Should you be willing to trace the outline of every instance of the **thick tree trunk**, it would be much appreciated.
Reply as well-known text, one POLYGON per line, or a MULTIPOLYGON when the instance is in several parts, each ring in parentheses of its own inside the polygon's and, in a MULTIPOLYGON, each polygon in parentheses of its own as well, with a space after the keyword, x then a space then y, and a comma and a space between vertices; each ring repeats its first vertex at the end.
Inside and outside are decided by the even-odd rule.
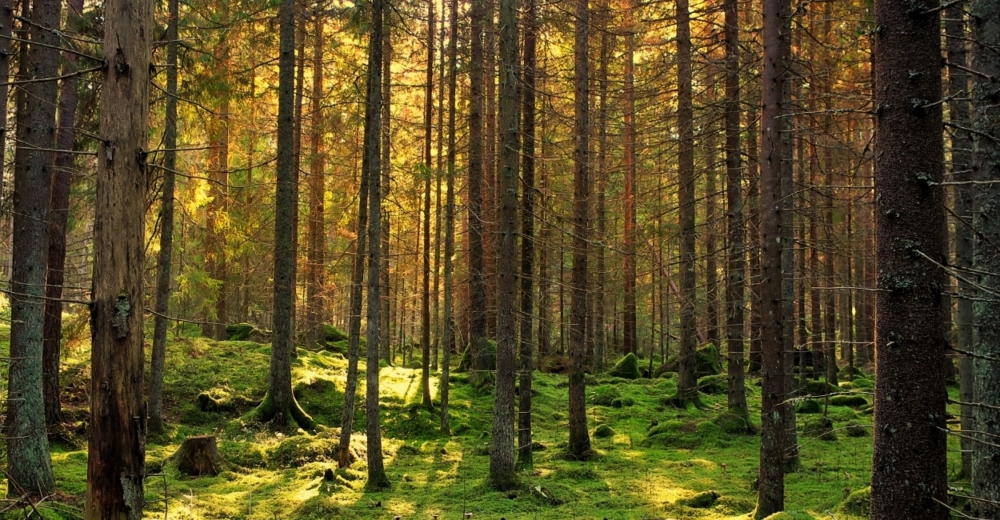
POLYGON ((681 322, 677 396, 678 405, 690 399, 697 399, 695 363, 696 337, 696 303, 695 252, 694 157, 690 17, 688 0, 676 0, 677 16, 678 94, 678 129, 680 137, 678 161, 679 223, 681 245, 680 252, 680 286, 681 322))
POLYGON ((486 339, 486 303, 484 271, 483 218, 484 134, 483 109, 484 105, 483 82, 483 29, 486 12, 485 0, 472 0, 470 13, 471 31, 469 74, 469 164, 467 192, 469 246, 470 344, 474 374, 477 379, 483 375, 481 371, 486 369, 487 344, 486 339))
POLYGON ((875 0, 876 33, 873 44, 873 107, 877 107, 875 152, 876 258, 879 272, 876 299, 876 380, 871 513, 873 518, 948 519, 945 392, 942 365, 946 342, 940 322, 944 274, 937 264, 947 263, 940 256, 943 250, 943 190, 940 186, 943 164, 940 18, 936 0, 911 4, 888 0, 875 0))
POLYGON ((217 476, 222 468, 222 460, 218 452, 216 437, 212 435, 187 437, 173 457, 177 461, 178 469, 181 473, 191 476, 199 476, 204 475, 217 476))
MULTIPOLYGON (((66 151, 56 155, 52 176, 50 203, 48 259, 46 285, 46 299, 44 305, 43 374, 46 423, 51 427, 62 423, 59 376, 60 346, 62 327, 62 302, 66 248, 66 237, 71 179, 76 156, 68 151, 73 149, 77 100, 77 81, 75 77, 62 79, 59 95, 58 124, 55 144, 57 149, 66 151)), ((73 0, 69 5, 66 26, 74 30, 79 28, 83 6, 82 0, 73 0)), ((77 54, 67 53, 62 57, 65 61, 64 74, 77 70, 77 54)))
POLYGON ((158 254, 154 310, 154 329, 151 359, 149 402, 149 430, 155 434, 164 431, 164 423, 162 415, 167 333, 171 275, 174 216, 174 202, 177 136, 177 61, 179 0, 168 0, 169 18, 167 33, 167 54, 164 141, 163 183, 161 191, 159 250, 158 254))
MULTIPOLYGON (((983 357, 975 359, 975 396, 982 405, 974 408, 975 429, 986 432, 975 434, 976 441, 973 445, 972 472, 973 494, 983 501, 976 501, 973 506, 980 518, 1000 518, 1000 451, 996 437, 1000 423, 1000 396, 996 393, 1000 380, 1000 321, 1000 304, 995 297, 987 296, 975 302, 975 318, 979 333, 977 354, 983 357)), ((995 51, 1000 47, 1000 5, 993 1, 975 0, 971 3, 972 67, 978 74, 973 77, 972 101, 975 108, 973 137, 976 151, 972 167, 981 180, 995 181, 1000 175, 1000 107, 997 103, 1000 87, 996 79, 1000 76, 1000 62, 995 51)), ((977 272, 992 274, 980 276, 982 285, 994 291, 1000 287, 1000 261, 996 254, 995 245, 1000 238, 1000 224, 995 217, 1000 209, 1000 189, 995 183, 977 187, 976 229, 978 233, 974 263, 977 272)))
POLYGON ((787 79, 785 47, 782 38, 789 38, 790 16, 788 0, 764 0, 763 8, 764 24, 763 32, 764 54, 762 77, 762 142, 760 188, 760 261, 761 277, 759 287, 761 318, 762 419, 758 495, 757 506, 752 518, 761 519, 784 509, 784 475, 786 424, 784 356, 784 335, 792 332, 785 330, 782 301, 782 252, 786 238, 782 226, 783 198, 781 162, 784 158, 783 116, 787 114, 783 95, 787 79))
POLYGON ((572 289, 572 300, 570 334, 569 409, 569 442, 567 453, 570 458, 580 460, 588 458, 591 454, 589 433, 587 429, 584 362, 585 336, 587 305, 587 275, 589 176, 588 168, 589 152, 589 80, 587 54, 589 26, 588 0, 577 0, 575 13, 574 74, 574 191, 572 289))
POLYGON ((149 77, 151 66, 152 4, 127 0, 110 0, 106 5, 104 53, 108 62, 103 81, 100 120, 94 246, 93 300, 91 308, 92 347, 87 490, 83 517, 89 520, 122 519, 136 520, 141 519, 144 499, 146 412, 143 396, 143 326, 144 218, 147 174, 145 161, 148 126, 149 77))
MULTIPOLYGON (((40 497, 48 494, 55 488, 46 432, 46 409, 44 400, 43 335, 44 323, 43 308, 49 240, 50 192, 56 134, 57 81, 44 81, 23 86, 25 95, 19 97, 17 124, 17 148, 14 171, 12 276, 10 281, 11 301, 10 358, 6 425, 9 494, 19 496, 23 493, 40 497)), ((53 0, 35 0, 31 14, 30 40, 39 45, 22 45, 27 51, 23 67, 29 78, 51 78, 58 74, 58 48, 61 43, 57 35, 60 18, 60 3, 53 0)))

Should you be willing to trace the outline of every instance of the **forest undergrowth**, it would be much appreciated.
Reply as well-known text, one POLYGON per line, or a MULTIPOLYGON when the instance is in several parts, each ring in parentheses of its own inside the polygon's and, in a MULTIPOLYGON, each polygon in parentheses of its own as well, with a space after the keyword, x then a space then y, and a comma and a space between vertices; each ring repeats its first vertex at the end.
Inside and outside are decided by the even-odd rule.
MULTIPOLYGON (((726 408, 725 380, 704 380, 701 408, 676 409, 665 403, 676 391, 676 374, 632 380, 603 375, 587 376, 588 423, 596 456, 584 463, 563 460, 568 428, 566 376, 536 372, 533 390, 534 468, 520 473, 521 487, 501 494, 485 487, 493 397, 490 390, 471 387, 467 374, 454 374, 450 401, 452 436, 439 434, 437 377, 431 379, 435 410, 420 407, 419 369, 381 366, 382 420, 391 490, 373 493, 364 492, 364 376, 360 377, 352 450, 358 460, 349 468, 337 470, 336 455, 347 362, 340 352, 299 350, 292 368, 297 401, 319 423, 316 432, 278 431, 250 420, 252 407, 264 396, 270 345, 245 341, 217 341, 175 334, 169 345, 165 385, 167 432, 147 439, 146 518, 323 519, 440 518, 527 519, 705 519, 744 518, 755 506, 759 438, 736 432, 726 408), (224 465, 219 476, 193 478, 181 474, 172 456, 188 436, 215 434, 224 465)), ((866 518, 872 447, 871 378, 862 374, 839 389, 849 398, 797 398, 797 419, 801 466, 786 477, 786 512, 772 518, 866 518), (821 422, 824 409, 832 424, 832 431, 821 422)), ((67 438, 53 443, 52 456, 59 493, 35 507, 44 518, 82 518, 87 468, 86 435, 89 348, 84 344, 66 350, 62 378, 67 438)), ((760 387, 757 379, 747 378, 752 423, 759 422, 760 387)), ((955 477, 959 466, 957 441, 949 443, 950 477, 955 477)), ((23 509, 7 511, 23 517, 23 509)))

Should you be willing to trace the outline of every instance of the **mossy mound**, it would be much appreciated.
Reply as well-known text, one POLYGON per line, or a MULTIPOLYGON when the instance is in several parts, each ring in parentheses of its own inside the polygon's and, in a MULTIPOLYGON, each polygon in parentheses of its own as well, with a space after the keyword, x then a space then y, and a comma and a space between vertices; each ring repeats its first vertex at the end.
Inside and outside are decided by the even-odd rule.
POLYGON ((544 373, 561 374, 567 372, 570 367, 570 359, 566 356, 556 354, 543 357, 539 366, 539 370, 544 373))
POLYGON ((839 387, 829 384, 824 381, 808 381, 806 389, 808 394, 814 396, 821 396, 839 392, 839 387))
POLYGON ((595 405, 604 406, 612 406, 615 400, 621 400, 621 392, 617 386, 603 385, 593 389, 590 396, 590 402, 595 405))
POLYGON ((833 428, 833 421, 827 417, 817 417, 817 418, 806 421, 804 425, 803 432, 805 436, 827 441, 833 441, 837 439, 836 433, 833 428))
POLYGON ((638 360, 634 353, 629 353, 620 359, 609 372, 610 375, 614 377, 619 377, 631 380, 638 379, 641 374, 638 365, 638 360))
MULTIPOLYGON (((715 345, 710 343, 696 350, 696 377, 703 377, 722 373, 719 351, 715 345)), ((654 372, 654 376, 658 377, 667 372, 677 372, 679 365, 678 357, 675 355, 668 358, 667 362, 660 366, 654 372)))
POLYGON ((611 401, 611 407, 616 408, 620 408, 632 406, 635 404, 635 400, 630 397, 626 397, 622 398, 616 398, 611 401))
POLYGON ((298 467, 313 462, 335 462, 339 445, 339 439, 328 437, 323 438, 307 435, 296 435, 286 439, 273 449, 269 458, 271 462, 281 467, 298 467))
POLYGON ((864 437, 869 435, 869 428, 856 421, 850 421, 846 424, 845 429, 846 435, 849 437, 864 437))
POLYGON ((706 491, 695 494, 694 496, 678 500, 679 505, 680 504, 688 507, 701 509, 713 507, 720 497, 719 493, 715 491, 706 491))
POLYGON ((250 341, 260 343, 269 342, 270 332, 256 328, 254 325, 247 323, 238 323, 236 324, 230 324, 226 326, 226 336, 228 341, 250 341))
POLYGON ((870 391, 874 390, 874 382, 872 379, 864 377, 857 377, 852 382, 855 387, 859 389, 870 391))
POLYGON ((745 418, 734 412, 726 412, 712 419, 712 422, 728 434, 748 434, 754 431, 752 427, 745 418))
MULTIPOLYGON (((496 370, 496 344, 491 340, 487 340, 486 369, 492 371, 496 370)), ((459 365, 454 371, 460 373, 467 372, 472 368, 472 359, 471 346, 468 346, 463 353, 459 365)))
POLYGON ((867 487, 851 492, 844 501, 837 506, 837 512, 839 513, 867 518, 871 515, 871 510, 870 506, 871 500, 871 487, 867 487))
POLYGON ((224 388, 215 388, 201 393, 197 397, 197 406, 200 411, 210 413, 242 413, 247 411, 256 406, 257 401, 241 395, 235 394, 228 389, 224 388))
POLYGON ((323 326, 324 340, 329 343, 344 341, 348 339, 348 336, 345 332, 334 326, 329 324, 324 324, 323 326))
POLYGON ((714 395, 725 394, 728 389, 728 380, 727 375, 723 374, 701 377, 697 382, 698 391, 705 394, 714 395))
POLYGON ((764 518, 764 520, 815 520, 815 517, 805 513, 794 511, 782 511, 764 518))
POLYGON ((839 370, 838 375, 843 378, 864 377, 865 374, 859 368, 851 366, 845 366, 839 370))
POLYGON ((867 406, 869 403, 863 396, 855 394, 844 394, 840 395, 837 395, 830 398, 830 404, 834 406, 843 406, 855 408, 859 408, 867 406))
POLYGON ((795 412, 799 414, 813 414, 822 412, 822 403, 816 400, 806 399, 798 403, 795 408, 795 412))
POLYGON ((609 438, 614 436, 616 432, 609 426, 605 424, 599 424, 594 430, 592 435, 596 438, 609 438))

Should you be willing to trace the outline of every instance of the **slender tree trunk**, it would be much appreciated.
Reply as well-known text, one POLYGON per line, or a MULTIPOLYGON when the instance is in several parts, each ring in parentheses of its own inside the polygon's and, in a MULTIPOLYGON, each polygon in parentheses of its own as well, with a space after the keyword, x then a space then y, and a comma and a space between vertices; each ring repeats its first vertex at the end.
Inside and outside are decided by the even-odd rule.
POLYGON ((382 170, 380 148, 381 125, 384 121, 382 101, 383 85, 383 26, 385 19, 383 0, 373 0, 369 35, 368 76, 365 112, 364 155, 362 170, 369 180, 368 237, 368 271, 366 390, 366 421, 368 480, 365 488, 372 491, 388 488, 390 484, 384 468, 380 425, 379 386, 379 346, 382 339, 381 326, 383 322, 380 315, 383 310, 380 300, 383 296, 380 277, 382 227, 381 220, 382 170))
POLYGON ((749 415, 745 389, 745 343, 744 339, 745 269, 745 236, 742 189, 742 170, 740 154, 740 111, 738 19, 737 0, 725 0, 723 7, 724 12, 726 61, 725 84, 726 94, 724 111, 727 213, 727 232, 729 243, 727 259, 726 300, 726 334, 728 358, 728 406, 730 411, 746 419, 749 415))
POLYGON ((520 310, 519 381, 519 400, 517 420, 518 436, 517 469, 529 469, 533 467, 532 432, 532 418, 533 338, 534 242, 535 180, 535 92, 537 20, 537 8, 535 0, 527 0, 521 24, 524 31, 522 82, 522 121, 521 130, 523 137, 521 161, 523 186, 521 221, 520 310))
POLYGON ((760 289, 760 284, 762 280, 760 263, 761 247, 760 238, 762 205, 760 195, 760 187, 761 181, 758 149, 759 139, 755 114, 751 113, 748 117, 749 121, 747 129, 747 164, 749 181, 748 198, 748 205, 751 209, 748 216, 749 224, 750 249, 748 270, 749 274, 750 300, 749 323, 750 337, 749 360, 747 371, 752 374, 757 374, 761 372, 762 342, 761 327, 762 323, 760 289))
MULTIPOLYGON (((8 106, 10 70, 12 50, 11 41, 13 34, 12 28, 14 23, 16 4, 17 0, 4 0, 0 5, 0 164, 6 164, 6 144, 8 121, 8 106)), ((5 168, 0 168, 0 197, 4 192, 5 168)))
POLYGON ((716 172, 717 150, 716 128, 714 124, 708 122, 703 130, 705 132, 704 143, 706 160, 705 179, 705 243, 705 294, 706 302, 705 309, 706 325, 705 329, 708 342, 721 349, 719 341, 719 297, 718 268, 716 256, 717 252, 717 235, 716 226, 717 200, 716 172))
POLYGON ((603 1, 599 7, 601 34, 598 71, 599 93, 598 120, 597 199, 597 261, 596 271, 597 282, 595 299, 596 303, 594 369, 595 373, 603 371, 605 362, 606 350, 605 316, 607 309, 605 289, 606 283, 606 244, 607 236, 606 191, 608 177, 607 166, 608 115, 607 100, 609 91, 608 86, 608 64, 610 57, 612 41, 608 29, 611 13, 607 2, 603 1))
POLYGON ((482 371, 487 368, 486 313, 486 300, 484 275, 483 214, 484 138, 483 110, 484 106, 483 36, 486 13, 486 0, 472 0, 470 16, 471 28, 471 38, 469 72, 469 140, 468 202, 469 241, 470 315, 470 345, 475 379, 483 376, 482 371))
POLYGON ((453 270, 452 259, 454 252, 455 188, 454 182, 457 150, 456 137, 457 58, 458 26, 458 0, 449 0, 450 18, 449 65, 448 82, 449 86, 448 101, 448 148, 445 215, 444 290, 444 346, 440 384, 441 432, 446 435, 450 435, 449 396, 450 356, 452 349, 454 330, 452 301, 453 283, 453 270))
MULTIPOLYGON (((66 236, 72 171, 75 165, 75 154, 63 152, 56 155, 52 176, 50 203, 48 261, 46 284, 46 299, 44 303, 43 376, 46 423, 51 427, 62 423, 59 377, 60 345, 62 329, 62 302, 66 250, 66 236)), ((62 79, 59 95, 58 123, 56 134, 55 147, 60 150, 72 150, 75 136, 75 120, 77 100, 77 81, 75 77, 62 79)), ((73 0, 69 5, 66 26, 74 30, 79 28, 83 6, 82 0, 73 0)), ((74 72, 77 68, 77 54, 67 53, 62 57, 65 61, 64 74, 74 72)))
POLYGON ((177 136, 177 62, 179 0, 169 0, 169 18, 167 34, 167 55, 164 142, 163 183, 161 190, 160 223, 160 247, 157 259, 154 329, 151 360, 149 404, 149 430, 154 433, 161 433, 164 429, 163 412, 163 387, 165 370, 166 347, 170 291, 174 218, 174 202, 177 136))
POLYGON ((430 359, 431 327, 430 306, 431 290, 430 286, 431 256, 430 252, 431 202, 431 177, 433 110, 433 85, 435 16, 433 0, 428 0, 428 31, 424 118, 424 129, 425 133, 424 152, 425 177, 424 188, 423 265, 421 316, 421 332, 422 372, 421 377, 422 405, 431 409, 432 403, 430 388, 430 359))
POLYGON ((635 0, 628 0, 624 8, 623 31, 625 35, 625 53, 623 103, 624 134, 623 143, 624 192, 623 197, 624 208, 623 269, 624 282, 623 325, 624 342, 623 349, 625 354, 636 352, 637 345, 636 330, 636 228, 637 224, 636 209, 636 148, 634 73, 634 56, 636 48, 636 28, 634 19, 636 7, 635 0))
POLYGON ((676 0, 677 18, 678 118, 678 129, 680 137, 678 163, 679 205, 679 228, 681 242, 680 261, 681 339, 678 374, 677 398, 680 405, 690 399, 697 399, 695 363, 696 336, 695 257, 694 156, 690 19, 688 0, 676 0))
POLYGON ((875 152, 876 256, 879 272, 876 299, 876 366, 873 463, 871 512, 873 518, 948 519, 945 405, 947 397, 943 380, 942 361, 946 343, 940 322, 944 273, 935 263, 945 263, 940 257, 943 250, 943 190, 939 185, 943 169, 943 154, 940 59, 941 52, 939 11, 935 0, 924 2, 918 7, 890 0, 875 0, 876 32, 873 43, 873 106, 877 107, 875 152))
POLYGON ((760 187, 760 241, 761 247, 759 296, 761 309, 762 375, 761 441, 757 508, 752 515, 754 519, 761 519, 784 509, 784 464, 786 428, 785 385, 783 338, 786 333, 782 302, 782 254, 784 235, 782 214, 783 202, 781 162, 784 157, 784 141, 781 134, 785 112, 783 92, 787 81, 783 39, 789 37, 790 16, 788 0, 764 0, 763 8, 764 24, 763 32, 764 54, 762 77, 762 153, 760 187))
POLYGON ((589 80, 587 55, 589 26, 589 9, 587 0, 576 0, 574 58, 574 194, 572 292, 569 387, 569 442, 567 453, 570 458, 581 461, 591 455, 589 434, 587 428, 584 363, 585 335, 587 304, 587 274, 589 175, 588 169, 589 147, 589 80))
MULTIPOLYGON (((982 405, 974 408, 975 429, 987 431, 976 435, 976 441, 973 445, 972 474, 973 495, 984 501, 976 501, 974 509, 979 517, 994 518, 1000 516, 1000 471, 997 465, 1000 453, 995 437, 1000 421, 1000 397, 996 394, 1000 382, 1000 365, 996 361, 1000 356, 1000 304, 995 297, 988 296, 975 302, 975 319, 979 332, 977 354, 984 356, 975 360, 975 396, 982 405)), ((1000 6, 995 2, 972 0, 970 13, 972 40, 972 68, 978 73, 973 77, 972 102, 975 108, 973 137, 976 150, 973 167, 980 180, 996 180, 1000 171, 1000 108, 997 104, 1000 87, 996 80, 1000 75, 1000 61, 995 53, 1000 46, 1000 6)), ((978 237, 973 265, 980 273, 991 273, 980 277, 982 285, 995 291, 999 286, 1000 261, 997 257, 995 248, 1000 236, 1000 224, 995 217, 1000 206, 1000 190, 994 183, 977 188, 976 228, 978 237)))
MULTIPOLYGON (((49 241, 50 192, 56 135, 57 81, 45 81, 24 85, 24 95, 19 97, 17 121, 17 148, 14 168, 12 277, 10 281, 11 301, 10 356, 7 409, 6 424, 8 468, 7 473, 9 494, 18 497, 25 493, 35 497, 44 497, 54 489, 54 482, 46 430, 46 410, 44 396, 44 371, 43 355, 45 283, 49 241)), ((60 3, 52 0, 36 0, 31 11, 30 42, 22 45, 23 68, 29 78, 51 78, 58 74, 58 48, 61 42, 55 33, 60 21, 60 3)))
POLYGON ((324 17, 318 13, 314 15, 314 34, 312 63, 313 77, 311 97, 311 129, 310 144, 309 203, 307 267, 307 306, 306 327, 307 345, 312 348, 324 340, 323 326, 326 314, 326 297, 325 256, 326 242, 324 229, 325 217, 324 199, 325 191, 325 157, 321 150, 325 131, 322 104, 324 94, 323 85, 324 17))
POLYGON ((144 500, 146 412, 143 393, 143 324, 144 220, 147 172, 145 163, 148 119, 152 24, 152 3, 111 0, 106 4, 104 52, 109 65, 104 72, 101 99, 94 243, 93 302, 91 306, 92 350, 87 486, 83 518, 90 520, 121 519, 136 520, 142 518, 144 500))
MULTIPOLYGON (((208 321, 203 327, 206 336, 216 340, 226 340, 227 304, 227 243, 229 155, 229 120, 230 102, 228 92, 223 92, 216 108, 217 112, 208 122, 209 143, 210 143, 208 170, 210 200, 206 209, 206 243, 205 260, 207 275, 217 283, 214 296, 214 318, 210 315, 208 321)), ((215 64, 219 75, 217 80, 225 83, 229 81, 229 73, 230 51, 227 39, 222 37, 214 49, 215 64)), ((224 21, 229 18, 228 8, 224 8, 221 17, 224 21)))
MULTIPOLYGON (((387 205, 391 189, 390 175, 391 174, 391 66, 393 55, 390 21, 392 10, 383 8, 382 63, 381 87, 382 94, 380 139, 381 175, 380 200, 387 205)), ((392 347, 391 318, 394 312, 398 322, 401 322, 398 306, 394 305, 396 298, 391 298, 390 267, 391 212, 383 208, 380 232, 381 248, 381 260, 380 271, 382 295, 380 300, 382 305, 380 329, 383 335, 380 354, 391 366, 394 362, 392 347)), ((402 284, 402 278, 397 275, 397 280, 402 284)), ((399 288, 397 283, 396 293, 398 296, 399 288)))

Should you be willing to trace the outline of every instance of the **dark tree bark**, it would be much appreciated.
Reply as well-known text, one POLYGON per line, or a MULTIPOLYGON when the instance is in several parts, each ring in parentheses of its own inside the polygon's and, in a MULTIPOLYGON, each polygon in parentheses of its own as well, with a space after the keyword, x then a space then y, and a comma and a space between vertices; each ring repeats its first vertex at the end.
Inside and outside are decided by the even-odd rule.
POLYGON ((369 35, 368 71, 365 113, 363 172, 368 178, 369 184, 368 243, 368 271, 366 390, 366 421, 368 480, 365 488, 372 491, 388 488, 390 484, 385 472, 380 428, 379 383, 379 347, 382 340, 382 320, 380 315, 383 310, 381 303, 382 293, 380 272, 382 251, 381 244, 381 189, 382 173, 380 147, 380 140, 382 120, 382 84, 384 4, 383 0, 374 0, 372 6, 372 17, 369 35))
POLYGON ((84 517, 89 520, 121 519, 136 520, 142 518, 144 499, 146 412, 143 393, 143 317, 144 219, 146 188, 146 144, 148 127, 149 77, 151 67, 152 3, 111 0, 106 4, 104 52, 109 66, 104 71, 101 99, 94 244, 93 302, 91 306, 92 350, 87 486, 84 517))
POLYGON ((430 358, 431 328, 430 305, 431 292, 430 287, 431 256, 430 252, 431 202, 431 178, 433 107, 434 32, 435 28, 434 0, 428 0, 428 24, 424 122, 425 139, 424 144, 424 156, 425 176, 424 187, 423 266, 421 317, 421 330, 422 370, 421 377, 422 405, 428 408, 432 407, 430 388, 430 358))
MULTIPOLYGON (((43 332, 44 327, 43 304, 46 292, 46 270, 49 240, 50 191, 56 134, 57 81, 45 81, 24 85, 24 96, 19 96, 17 123, 17 148, 14 167, 12 276, 10 281, 11 301, 10 358, 6 425, 9 494, 16 496, 25 493, 40 497, 48 494, 55 488, 46 430, 46 409, 44 397, 43 332)), ((30 41, 39 45, 27 44, 26 60, 22 67, 30 78, 50 78, 57 75, 59 38, 56 34, 60 20, 60 3, 52 0, 35 0, 31 14, 30 41)))
POLYGON ((637 223, 636 210, 636 149, 634 70, 634 56, 636 48, 635 1, 629 0, 624 7, 623 31, 625 35, 624 85, 622 105, 624 123, 623 150, 624 186, 623 200, 624 206, 623 268, 624 284, 623 321, 623 349, 625 354, 637 352, 636 321, 636 240, 635 236, 637 223))
POLYGON ((783 240, 781 163, 784 156, 784 141, 781 134, 785 112, 783 93, 787 79, 785 47, 782 39, 789 37, 790 16, 788 0, 764 0, 763 7, 764 24, 763 31, 764 53, 762 77, 762 154, 760 184, 760 270, 759 295, 762 319, 761 324, 762 417, 758 499, 753 518, 761 519, 784 509, 784 467, 786 398, 784 365, 783 338, 786 333, 782 302, 782 258, 783 240))
POLYGON ((681 405, 688 400, 697 398, 695 364, 696 335, 695 266, 695 255, 694 152, 690 17, 688 0, 676 0, 677 15, 678 123, 680 139, 678 160, 679 206, 679 225, 681 243, 680 258, 680 284, 681 324, 677 395, 677 404, 681 405))
POLYGON ((500 146, 498 189, 500 206, 498 230, 494 243, 497 248, 497 342, 496 379, 489 473, 488 481, 493 489, 506 490, 518 485, 514 469, 514 395, 517 364, 516 354, 517 336, 515 305, 518 276, 517 268, 518 148, 517 97, 516 89, 518 64, 517 31, 515 0, 500 0, 500 95, 499 112, 500 146))
POLYGON ((304 429, 310 430, 315 426, 312 420, 299 406, 292 392, 291 359, 294 350, 292 310, 294 306, 293 266, 295 262, 293 242, 294 229, 294 186, 296 179, 293 149, 294 131, 294 77, 295 9, 294 0, 283 0, 279 10, 279 62, 277 156, 276 166, 277 180, 275 207, 275 233, 272 349, 269 370, 269 390, 256 411, 262 421, 272 421, 277 427, 284 427, 290 424, 289 419, 304 429))
MULTIPOLYGON (((599 93, 598 118, 598 141, 596 205, 597 234, 596 239, 597 243, 595 307, 594 340, 594 358, 593 367, 596 373, 604 370, 606 351, 605 317, 607 309, 605 288, 606 284, 606 251, 607 229, 606 196, 608 177, 607 167, 608 121, 608 64, 610 57, 612 41, 608 29, 611 11, 605 0, 599 7, 600 18, 599 22, 601 30, 598 71, 599 93)), ((530 213, 525 204, 525 214, 530 213)))
POLYGON ((487 347, 486 336, 486 302, 484 272, 483 219, 484 129, 483 109, 484 105, 483 84, 483 27, 486 14, 485 0, 472 0, 470 12, 471 36, 469 72, 469 149, 468 156, 469 166, 467 192, 469 246, 470 336, 473 373, 478 380, 486 366, 487 347))
POLYGON ((589 434, 587 428, 584 363, 585 333, 587 306, 587 275, 589 176, 588 168, 589 152, 589 77, 587 52, 589 28, 589 9, 587 0, 577 0, 575 13, 574 74, 574 174, 573 257, 571 287, 572 299, 570 334, 569 409, 569 442, 567 453, 570 458, 577 460, 589 458, 591 454, 589 434))
POLYGON ((150 432, 159 433, 165 429, 162 415, 167 333, 171 276, 174 217, 174 202, 177 136, 177 60, 179 0, 168 0, 169 17, 167 35, 167 57, 164 138, 163 181, 161 191, 159 252, 157 258, 154 328, 150 376, 149 407, 148 411, 150 432))
MULTIPOLYGON (((381 141, 380 158, 381 183, 380 190, 380 201, 387 204, 391 189, 390 177, 391 173, 391 68, 393 53, 390 21, 392 10, 383 8, 382 55, 381 94, 382 92, 380 137, 381 141)), ((392 287, 390 283, 390 249, 391 227, 390 211, 383 210, 380 232, 381 250, 380 277, 382 310, 380 328, 382 336, 380 356, 391 365, 394 363, 392 352, 391 318, 393 313, 400 316, 398 306, 393 305, 395 299, 390 297, 392 287)), ((397 276, 396 295, 404 281, 397 276)), ((403 319, 397 319, 401 323, 403 319)))
POLYGON ((871 513, 873 518, 948 519, 945 390, 942 367, 946 343, 940 321, 944 272, 935 264, 943 264, 943 190, 938 184, 942 178, 943 162, 940 18, 936 0, 907 3, 888 0, 875 0, 876 32, 873 43, 873 107, 877 107, 875 152, 876 260, 879 271, 876 298, 876 379, 871 513))
POLYGON ((728 358, 728 388, 727 399, 729 410, 745 418, 749 416, 745 388, 744 300, 745 290, 745 263, 744 226, 740 148, 740 99, 739 76, 739 24, 736 0, 725 0, 723 5, 725 29, 725 82, 726 96, 724 110, 727 213, 727 234, 729 239, 727 260, 726 299, 726 334, 728 358))
MULTIPOLYGON (((987 295, 975 303, 975 321, 978 325, 978 354, 984 357, 975 359, 975 396, 982 405, 974 408, 975 429, 987 432, 976 434, 976 441, 973 445, 972 474, 973 495, 984 501, 977 500, 973 506, 980 518, 995 518, 1000 516, 1000 470, 997 463, 1000 458, 1000 450, 995 437, 1000 423, 1000 396, 996 393, 1000 380, 1000 331, 1000 304, 994 296, 987 295)), ((995 52, 1000 46, 1000 6, 995 2, 975 0, 971 3, 970 18, 973 44, 972 51, 972 67, 977 73, 973 78, 972 101, 975 108, 973 137, 976 151, 973 163, 974 174, 981 180, 995 181, 1000 175, 1000 106, 996 103, 1000 95, 1000 59, 995 52)), ((1000 261, 997 257, 995 248, 1000 236, 1000 224, 995 217, 1000 209, 1000 189, 995 183, 977 187, 976 229, 978 233, 974 262, 977 272, 990 274, 980 276, 981 285, 996 291, 1000 286, 1000 261)))
POLYGON ((449 62, 448 83, 449 87, 448 100, 448 146, 445 217, 444 278, 444 323, 442 367, 440 384, 441 432, 446 435, 450 435, 449 396, 450 356, 454 342, 453 337, 455 330, 453 320, 453 270, 452 259, 454 252, 455 187, 454 183, 457 150, 456 135, 457 59, 458 25, 458 0, 449 0, 450 24, 450 38, 448 50, 449 62))
POLYGON ((705 133, 704 144, 706 160, 705 177, 705 198, 704 202, 705 210, 704 240, 705 248, 705 314, 706 324, 705 331, 707 341, 721 349, 719 327, 719 292, 717 256, 717 242, 718 238, 716 229, 717 207, 717 175, 716 171, 717 151, 716 129, 714 123, 707 123, 703 129, 705 133))
MULTIPOLYGON (((12 50, 11 46, 12 28, 14 21, 16 0, 4 0, 0 5, 0 164, 6 164, 6 144, 8 121, 8 106, 10 70, 12 50)), ((0 167, 0 194, 4 193, 5 181, 4 169, 0 167)))
MULTIPOLYGON (((205 335, 216 340, 226 340, 226 324, 228 320, 227 297, 228 274, 226 254, 227 226, 229 203, 228 183, 229 179, 230 93, 224 89, 220 94, 216 113, 208 120, 210 146, 208 168, 210 201, 206 209, 206 243, 205 260, 207 275, 218 284, 215 290, 214 319, 209 318, 203 328, 205 335)), ((218 81, 229 82, 230 51, 229 44, 225 37, 221 37, 214 50, 215 65, 218 69, 218 81)), ((228 8, 223 6, 221 17, 224 21, 229 19, 228 8)))
POLYGON ((307 273, 306 332, 308 340, 306 345, 313 347, 323 340, 323 326, 326 314, 326 280, 325 251, 326 247, 324 198, 325 192, 325 156, 321 150, 325 130, 322 106, 324 77, 323 72, 324 31, 325 17, 318 12, 314 16, 314 34, 312 64, 311 119, 309 188, 309 211, 307 235, 307 273))
MULTIPOLYGON (((73 153, 64 152, 56 154, 52 177, 50 202, 48 260, 46 283, 46 299, 44 305, 43 372, 46 424, 51 427, 62 423, 59 378, 60 344, 62 329, 62 302, 66 248, 66 237, 71 179, 75 161, 73 153)), ((77 78, 69 77, 61 81, 58 103, 58 124, 56 134, 55 147, 60 150, 72 150, 75 136, 75 120, 77 100, 77 78)), ((69 4, 66 26, 73 30, 78 30, 83 8, 83 0, 72 0, 69 4)), ((63 75, 77 70, 77 54, 67 53, 63 57, 65 62, 63 75)))
POLYGON ((533 467, 532 435, 532 397, 531 392, 534 366, 533 359, 533 326, 534 255, 535 145, 535 93, 537 21, 537 8, 535 0, 527 0, 521 24, 524 31, 523 68, 522 73, 522 121, 521 130, 523 137, 521 161, 523 187, 521 221, 520 309, 519 380, 519 400, 517 420, 518 438, 517 469, 529 469, 533 467))

